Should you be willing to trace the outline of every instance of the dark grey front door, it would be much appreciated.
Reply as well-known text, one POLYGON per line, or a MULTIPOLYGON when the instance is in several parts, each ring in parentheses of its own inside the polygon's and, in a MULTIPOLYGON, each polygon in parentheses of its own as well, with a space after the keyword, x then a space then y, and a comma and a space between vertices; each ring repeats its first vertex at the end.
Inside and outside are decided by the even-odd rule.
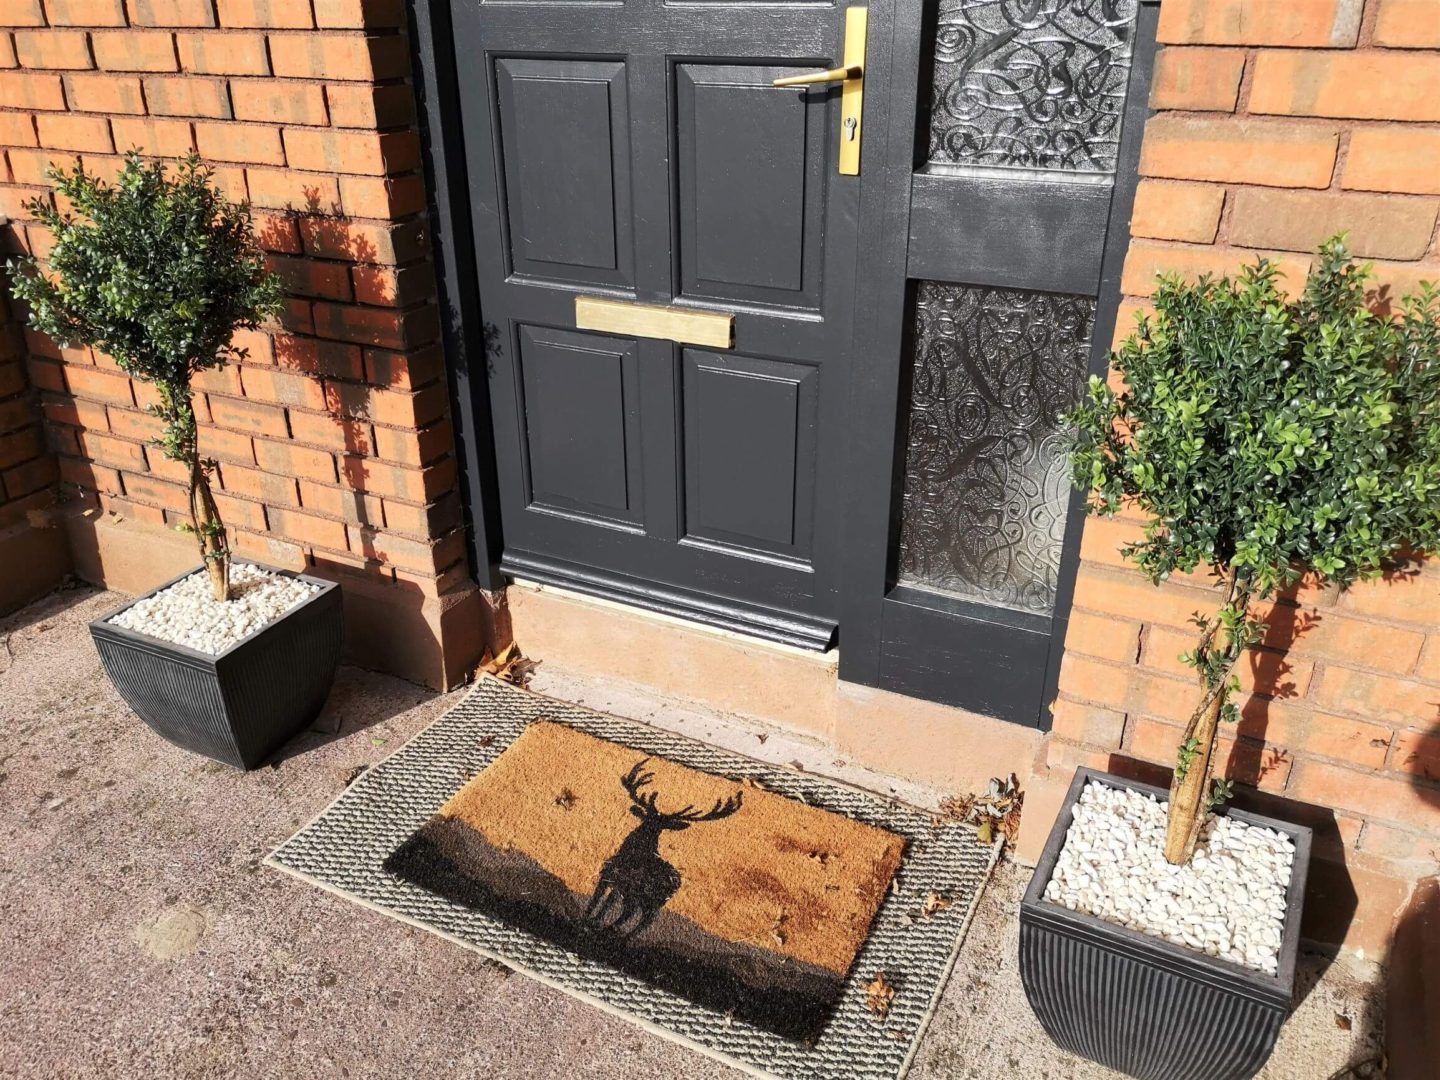
MULTIPOLYGON (((502 510, 504 572, 606 595, 815 648, 830 642, 836 628, 848 398, 854 356, 860 186, 885 177, 858 176, 838 174, 841 87, 773 88, 773 79, 837 66, 844 52, 845 7, 828 3, 661 2, 487 3, 453 0, 451 7, 502 510), (732 347, 577 328, 576 302, 580 296, 733 315, 732 347)), ((885 71, 866 72, 866 89, 888 85, 885 71)))

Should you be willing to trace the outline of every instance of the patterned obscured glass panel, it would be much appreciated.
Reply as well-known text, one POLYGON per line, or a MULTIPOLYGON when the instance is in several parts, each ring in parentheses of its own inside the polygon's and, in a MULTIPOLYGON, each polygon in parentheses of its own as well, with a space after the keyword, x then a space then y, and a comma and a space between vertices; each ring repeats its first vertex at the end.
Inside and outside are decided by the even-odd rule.
POLYGON ((929 158, 932 162, 1097 173, 1115 172, 1123 108, 1132 59, 1137 0, 940 0, 936 40, 929 158))
POLYGON ((912 384, 899 548, 899 581, 996 606, 1048 614, 1053 608, 1069 492, 1068 465, 1057 416, 1075 402, 1083 384, 1095 302, 1089 297, 926 281, 917 286, 912 384))

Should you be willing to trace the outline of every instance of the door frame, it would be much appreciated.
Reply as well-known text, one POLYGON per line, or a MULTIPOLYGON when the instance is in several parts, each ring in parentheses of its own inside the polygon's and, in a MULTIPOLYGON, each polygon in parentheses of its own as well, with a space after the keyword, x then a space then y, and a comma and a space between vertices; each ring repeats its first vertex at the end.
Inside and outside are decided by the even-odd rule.
MULTIPOLYGON (((902 398, 911 312, 909 297, 916 260, 909 238, 913 211, 928 201, 923 185, 911 183, 927 127, 921 103, 930 96, 924 35, 933 32, 934 1, 890 0, 870 7, 869 54, 892 78, 866 97, 866 142, 859 200, 860 248, 867 253, 864 272, 870 283, 866 317, 856 318, 857 353, 873 359, 856 364, 849 390, 851 429, 872 436, 851 443, 843 511, 847 528, 840 569, 840 678, 974 710, 1028 727, 1049 730, 1078 568, 1085 496, 1072 491, 1068 506, 1054 609, 1043 634, 1032 617, 993 622, 1002 632, 1010 622, 1032 633, 1034 669, 1025 676, 1044 679, 1038 711, 1032 690, 1017 696, 1004 678, 977 687, 941 668, 897 678, 882 669, 884 607, 907 597, 893 579, 898 498, 903 480, 906 403, 902 398), (865 173, 887 170, 891 182, 865 184, 865 173)), ((493 450, 486 340, 493 334, 480 311, 467 170, 449 0, 413 0, 408 5, 413 70, 437 277, 437 287, 469 554, 477 583, 486 590, 504 589, 499 484, 493 450)), ((1120 289, 1154 64, 1159 0, 1139 0, 1135 43, 1114 184, 1104 226, 1099 283, 1086 372, 1105 376, 1119 307, 1120 289)), ((676 613, 665 600, 629 594, 609 597, 628 604, 676 613)), ((846 0, 835 0, 837 18, 846 0)), ((600 585, 582 591, 607 593, 600 585)))

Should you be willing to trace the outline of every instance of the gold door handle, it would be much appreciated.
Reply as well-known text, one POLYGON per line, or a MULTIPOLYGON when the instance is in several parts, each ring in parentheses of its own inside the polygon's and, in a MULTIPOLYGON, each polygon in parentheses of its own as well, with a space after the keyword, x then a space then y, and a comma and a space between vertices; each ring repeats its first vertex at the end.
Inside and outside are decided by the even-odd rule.
POLYGON ((836 68, 820 72, 780 78, 773 81, 773 87, 788 87, 820 84, 862 78, 864 68, 857 66, 836 68))
POLYGON ((842 83, 838 171, 842 175, 858 175, 860 170, 861 127, 863 108, 864 67, 866 56, 868 9, 864 7, 851 7, 846 10, 846 22, 843 65, 830 70, 776 79, 772 85, 776 87, 799 87, 836 82, 842 83))

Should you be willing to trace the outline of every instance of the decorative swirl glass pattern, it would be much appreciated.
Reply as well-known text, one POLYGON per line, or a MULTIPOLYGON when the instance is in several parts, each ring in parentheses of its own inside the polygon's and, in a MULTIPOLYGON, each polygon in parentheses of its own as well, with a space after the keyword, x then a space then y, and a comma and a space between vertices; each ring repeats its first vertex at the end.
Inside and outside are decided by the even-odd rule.
POLYGON ((1115 172, 1123 108, 1132 59, 1137 0, 940 0, 936 38, 929 160, 933 162, 1098 173, 1115 172))
POLYGON ((1067 459, 1055 418, 1077 400, 1083 381, 1096 301, 1088 297, 925 281, 917 286, 913 368, 899 554, 899 581, 996 606, 1048 614, 1053 608, 1069 491, 1067 459))

